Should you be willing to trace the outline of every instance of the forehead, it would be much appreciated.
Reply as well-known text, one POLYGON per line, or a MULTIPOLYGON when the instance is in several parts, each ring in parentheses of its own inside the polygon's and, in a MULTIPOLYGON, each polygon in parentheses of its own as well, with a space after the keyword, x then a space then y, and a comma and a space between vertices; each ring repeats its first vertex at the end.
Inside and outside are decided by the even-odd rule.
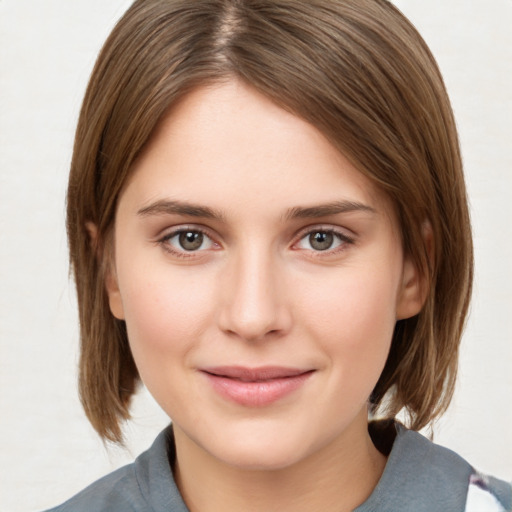
POLYGON ((317 128, 280 107, 254 89, 239 81, 233 80, 226 83, 200 87, 189 94, 170 110, 160 123, 139 159, 135 162, 130 182, 132 190, 136 188, 140 201, 154 200, 156 194, 165 194, 223 209, 239 206, 249 208, 252 201, 265 202, 265 209, 290 208, 296 204, 304 205, 349 200, 372 204, 386 210, 390 209, 385 195, 327 140, 317 128))

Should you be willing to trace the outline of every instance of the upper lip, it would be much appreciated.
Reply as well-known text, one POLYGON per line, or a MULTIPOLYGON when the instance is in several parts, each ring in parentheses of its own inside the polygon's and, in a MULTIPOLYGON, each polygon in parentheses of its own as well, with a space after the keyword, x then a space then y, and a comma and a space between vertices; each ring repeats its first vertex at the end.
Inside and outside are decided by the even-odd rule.
POLYGON ((240 380, 250 382, 261 381, 298 376, 313 371, 310 369, 305 369, 276 366, 268 366, 253 368, 238 366, 218 366, 214 367, 210 367, 202 368, 201 371, 212 375, 240 380))

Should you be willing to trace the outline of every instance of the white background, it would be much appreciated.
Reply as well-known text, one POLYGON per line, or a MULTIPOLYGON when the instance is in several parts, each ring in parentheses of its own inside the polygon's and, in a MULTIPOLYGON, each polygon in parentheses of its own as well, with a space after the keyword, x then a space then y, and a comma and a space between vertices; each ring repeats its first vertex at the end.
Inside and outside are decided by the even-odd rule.
MULTIPOLYGON (((0 0, 0 511, 11 512, 39 510, 61 502, 103 474, 128 461, 148 445, 167 420, 144 391, 137 400, 134 421, 126 428, 129 449, 105 448, 85 420, 76 394, 77 327, 74 291, 69 279, 64 226, 64 197, 73 133, 84 89, 97 52, 114 23, 130 4, 125 0, 0 0)), ((459 127, 471 203, 476 250, 476 284, 471 316, 463 342, 458 391, 450 411, 437 426, 435 440, 456 450, 480 469, 512 480, 512 77, 512 0, 396 0, 397 4, 417 26, 438 59, 450 93, 459 127)))

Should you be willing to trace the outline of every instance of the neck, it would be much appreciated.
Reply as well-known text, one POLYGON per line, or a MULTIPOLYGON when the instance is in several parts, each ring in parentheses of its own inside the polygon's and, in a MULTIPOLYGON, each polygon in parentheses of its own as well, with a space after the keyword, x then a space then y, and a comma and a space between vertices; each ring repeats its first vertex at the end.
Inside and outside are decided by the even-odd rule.
POLYGON ((374 446, 367 431, 365 419, 364 429, 354 428, 361 425, 352 425, 348 431, 308 457, 288 467, 270 470, 251 470, 228 465, 210 455, 186 436, 179 428, 175 427, 176 448, 177 456, 174 472, 177 485, 188 507, 191 512, 226 512, 243 510, 249 512, 289 511, 300 512, 319 510, 326 512, 336 512, 351 511, 367 499, 375 487, 384 469, 386 459, 374 446))

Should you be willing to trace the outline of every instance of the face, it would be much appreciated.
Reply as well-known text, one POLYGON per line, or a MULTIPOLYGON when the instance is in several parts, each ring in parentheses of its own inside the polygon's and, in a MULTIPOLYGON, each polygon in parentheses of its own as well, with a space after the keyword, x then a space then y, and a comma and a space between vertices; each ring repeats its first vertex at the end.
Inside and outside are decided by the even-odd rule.
POLYGON ((281 109, 249 87, 235 81, 195 90, 170 112, 135 165, 133 175, 119 198, 115 229, 115 265, 107 284, 112 314, 126 322, 130 345, 143 382, 173 421, 177 442, 192 445, 206 456, 242 468, 282 468, 298 462, 339 442, 351 443, 366 430, 367 400, 384 367, 396 319, 415 315, 420 308, 416 270, 403 256, 397 222, 389 201, 312 126, 281 109))

